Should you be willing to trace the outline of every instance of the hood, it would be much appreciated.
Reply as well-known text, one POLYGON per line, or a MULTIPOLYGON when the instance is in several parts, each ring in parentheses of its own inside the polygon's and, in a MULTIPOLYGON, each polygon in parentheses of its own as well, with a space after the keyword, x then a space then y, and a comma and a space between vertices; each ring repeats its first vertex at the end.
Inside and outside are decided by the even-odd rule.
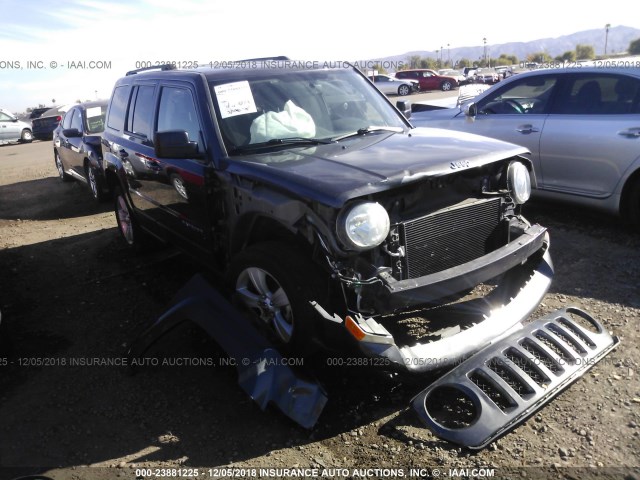
POLYGON ((476 167, 528 152, 525 148, 490 138, 456 131, 428 128, 416 128, 405 134, 399 133, 377 132, 327 145, 295 148, 283 151, 228 158, 227 171, 266 183, 339 209, 348 200, 382 191, 430 177, 435 177, 476 167))

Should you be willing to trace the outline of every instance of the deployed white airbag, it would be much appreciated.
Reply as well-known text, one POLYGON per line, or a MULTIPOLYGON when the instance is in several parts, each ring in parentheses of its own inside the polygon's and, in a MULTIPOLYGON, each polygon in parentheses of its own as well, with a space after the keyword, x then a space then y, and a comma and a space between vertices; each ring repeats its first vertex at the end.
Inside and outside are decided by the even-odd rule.
POLYGON ((279 112, 269 111, 254 119, 250 128, 251 139, 251 143, 255 143, 264 142, 273 139, 292 137, 299 137, 310 138, 315 136, 316 130, 315 123, 312 117, 306 111, 299 107, 290 100, 285 103, 283 111, 279 112))

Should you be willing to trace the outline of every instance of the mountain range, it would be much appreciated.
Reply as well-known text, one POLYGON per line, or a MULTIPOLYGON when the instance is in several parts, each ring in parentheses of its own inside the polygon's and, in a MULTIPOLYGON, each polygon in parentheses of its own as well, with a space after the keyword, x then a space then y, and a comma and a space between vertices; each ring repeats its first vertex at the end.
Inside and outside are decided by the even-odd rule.
MULTIPOLYGON (((525 42, 514 42, 492 45, 487 45, 487 55, 493 58, 497 58, 502 54, 515 55, 519 61, 525 60, 528 54, 539 52, 546 52, 552 57, 558 56, 569 50, 575 50, 576 44, 593 45, 596 55, 604 54, 605 30, 603 28, 582 31, 554 38, 547 38, 525 42)), ((621 53, 627 50, 631 41, 640 38, 640 29, 623 26, 616 26, 609 29, 607 44, 607 54, 621 53)), ((477 46, 453 48, 443 51, 445 60, 449 58, 454 62, 463 58, 474 60, 482 58, 484 54, 484 45, 477 46)), ((409 57, 414 56, 437 58, 439 54, 435 51, 425 51, 411 51, 403 54, 386 57, 377 60, 397 62, 406 61, 409 57)))

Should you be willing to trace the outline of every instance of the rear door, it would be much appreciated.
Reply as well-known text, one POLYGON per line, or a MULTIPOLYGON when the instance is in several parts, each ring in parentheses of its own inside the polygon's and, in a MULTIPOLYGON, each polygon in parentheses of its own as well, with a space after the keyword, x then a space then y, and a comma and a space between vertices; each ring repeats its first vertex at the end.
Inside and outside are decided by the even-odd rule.
POLYGON ((566 76, 544 128, 540 144, 541 173, 541 187, 548 190, 599 198, 609 197, 614 192, 625 172, 640 156, 640 79, 623 73, 578 73, 566 76))

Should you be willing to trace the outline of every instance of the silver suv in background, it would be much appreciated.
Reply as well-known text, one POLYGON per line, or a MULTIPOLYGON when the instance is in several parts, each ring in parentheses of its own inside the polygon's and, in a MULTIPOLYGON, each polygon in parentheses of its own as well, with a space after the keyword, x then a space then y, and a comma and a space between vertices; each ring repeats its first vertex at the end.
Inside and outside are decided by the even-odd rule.
POLYGON ((31 142, 33 138, 31 125, 20 120, 11 113, 3 109, 0 109, 0 145, 12 142, 31 142))

